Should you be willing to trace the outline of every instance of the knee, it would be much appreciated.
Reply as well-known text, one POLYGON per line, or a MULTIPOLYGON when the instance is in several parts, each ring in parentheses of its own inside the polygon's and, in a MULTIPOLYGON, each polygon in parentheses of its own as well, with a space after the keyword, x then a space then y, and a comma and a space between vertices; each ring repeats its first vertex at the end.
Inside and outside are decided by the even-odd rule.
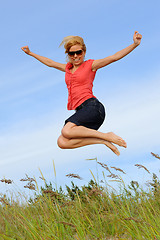
POLYGON ((71 137, 70 129, 66 127, 64 127, 61 132, 64 137, 68 139, 72 138, 71 137))
POLYGON ((58 138, 57 143, 57 145, 62 149, 66 149, 67 147, 66 141, 65 141, 63 136, 62 135, 58 138))

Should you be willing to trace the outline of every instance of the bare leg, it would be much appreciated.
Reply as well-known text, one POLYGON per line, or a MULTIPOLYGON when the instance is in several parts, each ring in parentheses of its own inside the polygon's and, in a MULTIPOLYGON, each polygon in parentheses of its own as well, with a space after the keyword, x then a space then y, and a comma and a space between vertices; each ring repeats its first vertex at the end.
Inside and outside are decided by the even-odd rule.
POLYGON ((58 139, 58 146, 63 149, 70 149, 77 148, 88 145, 95 144, 103 144, 105 145, 112 150, 115 154, 119 156, 120 154, 120 153, 116 147, 111 143, 107 141, 101 139, 95 138, 86 138, 72 139, 68 139, 61 135, 58 139))
POLYGON ((127 146, 126 142, 123 139, 112 132, 107 133, 103 133, 96 130, 87 128, 82 126, 78 126, 73 123, 69 122, 63 127, 62 132, 63 137, 67 138, 68 139, 91 138, 95 138, 107 141, 111 143, 113 143, 126 148, 127 146))

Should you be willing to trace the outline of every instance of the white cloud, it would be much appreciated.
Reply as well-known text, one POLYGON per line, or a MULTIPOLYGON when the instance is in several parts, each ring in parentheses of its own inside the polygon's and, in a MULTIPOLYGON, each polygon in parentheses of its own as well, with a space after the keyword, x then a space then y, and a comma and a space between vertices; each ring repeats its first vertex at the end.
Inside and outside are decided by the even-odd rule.
POLYGON ((119 94, 112 94, 109 99, 110 103, 109 104, 108 115, 106 121, 106 126, 110 131, 114 131, 119 132, 122 136, 126 137, 130 144, 130 149, 138 150, 139 148, 143 148, 143 150, 148 146, 152 146, 160 144, 159 135, 160 137, 160 130, 159 126, 160 120, 160 96, 159 92, 160 86, 159 78, 157 75, 154 79, 154 75, 151 82, 146 78, 146 85, 142 85, 139 80, 138 88, 136 84, 125 93, 121 88, 119 94))
POLYGON ((11 102, 16 99, 21 99, 25 97, 40 91, 50 88, 64 81, 64 74, 58 72, 54 70, 54 79, 51 75, 51 69, 45 70, 41 67, 43 66, 37 67, 32 67, 34 66, 30 64, 26 64, 24 65, 18 67, 20 68, 13 69, 8 72, 7 75, 2 75, 0 76, 1 82, 0 80, 1 94, 0 103, 9 102, 11 102), (27 70, 30 69, 29 71, 27 70))

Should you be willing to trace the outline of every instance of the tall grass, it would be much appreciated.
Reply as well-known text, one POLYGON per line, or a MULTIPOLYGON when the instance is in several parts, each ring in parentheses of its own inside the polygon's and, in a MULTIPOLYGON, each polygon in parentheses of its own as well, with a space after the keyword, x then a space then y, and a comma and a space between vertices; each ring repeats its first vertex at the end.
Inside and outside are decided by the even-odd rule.
MULTIPOLYGON (((12 240, 27 239, 43 240, 58 239, 63 240, 75 239, 79 240, 100 239, 124 239, 149 240, 160 239, 160 182, 158 177, 154 173, 147 190, 140 189, 138 182, 132 181, 127 187, 124 183, 121 176, 113 174, 106 164, 96 162, 109 172, 111 178, 116 181, 121 182, 121 188, 119 191, 109 190, 106 183, 103 187, 96 181, 95 177, 85 186, 79 187, 72 182, 71 187, 67 186, 65 191, 61 188, 53 187, 51 183, 48 184, 42 175, 45 185, 39 189, 36 184, 36 180, 27 176, 21 181, 29 181, 25 186, 36 192, 35 196, 26 201, 21 203, 13 198, 8 198, 2 194, 0 198, 0 239, 12 240)), ((74 174, 68 174, 68 177, 77 178, 81 176, 74 174)), ((149 172, 143 165, 138 164, 137 167, 149 172)), ((116 171, 124 173, 123 169, 115 168, 116 171)), ((3 179, 1 181, 6 183, 10 180, 3 179)), ((160 159, 158 155, 154 154, 154 157, 160 159)))

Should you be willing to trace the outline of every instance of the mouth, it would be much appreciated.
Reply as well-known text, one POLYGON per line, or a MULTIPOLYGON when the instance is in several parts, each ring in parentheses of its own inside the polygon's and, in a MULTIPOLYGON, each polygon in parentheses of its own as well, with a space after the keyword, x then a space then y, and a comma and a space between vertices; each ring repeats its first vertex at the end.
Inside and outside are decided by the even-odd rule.
POLYGON ((80 58, 76 58, 75 60, 74 58, 74 62, 79 62, 80 60, 80 58))

